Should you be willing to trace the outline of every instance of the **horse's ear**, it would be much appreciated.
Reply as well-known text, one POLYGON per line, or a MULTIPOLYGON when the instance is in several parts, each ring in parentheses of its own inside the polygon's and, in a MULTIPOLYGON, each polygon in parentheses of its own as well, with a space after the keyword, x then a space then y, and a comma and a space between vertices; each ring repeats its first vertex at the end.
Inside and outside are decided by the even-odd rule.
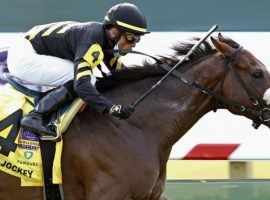
POLYGON ((234 48, 238 48, 240 45, 236 42, 230 38, 226 37, 225 37, 220 33, 218 33, 218 40, 229 45, 234 48))
POLYGON ((225 56, 227 57, 231 57, 233 53, 235 50, 235 49, 225 43, 222 42, 217 40, 218 39, 214 39, 212 36, 211 39, 211 40, 216 49, 220 52, 225 56))
POLYGON ((218 36, 219 40, 223 39, 224 37, 219 31, 218 36))

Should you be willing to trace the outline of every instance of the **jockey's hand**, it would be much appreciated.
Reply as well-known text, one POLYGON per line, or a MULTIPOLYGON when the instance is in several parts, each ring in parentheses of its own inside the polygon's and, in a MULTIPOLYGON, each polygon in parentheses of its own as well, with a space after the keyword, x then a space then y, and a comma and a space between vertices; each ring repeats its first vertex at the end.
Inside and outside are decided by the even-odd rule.
POLYGON ((122 119, 128 119, 134 111, 134 107, 130 106, 132 105, 125 104, 123 105, 114 105, 110 108, 109 113, 114 116, 118 117, 122 119))

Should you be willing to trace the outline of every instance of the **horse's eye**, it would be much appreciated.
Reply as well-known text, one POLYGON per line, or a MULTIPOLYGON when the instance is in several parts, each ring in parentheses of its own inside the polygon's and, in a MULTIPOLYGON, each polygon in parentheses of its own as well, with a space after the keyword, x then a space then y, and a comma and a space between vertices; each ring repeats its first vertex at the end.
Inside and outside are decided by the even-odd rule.
POLYGON ((253 73, 252 76, 256 79, 260 79, 264 78, 264 75, 262 71, 257 71, 253 73))

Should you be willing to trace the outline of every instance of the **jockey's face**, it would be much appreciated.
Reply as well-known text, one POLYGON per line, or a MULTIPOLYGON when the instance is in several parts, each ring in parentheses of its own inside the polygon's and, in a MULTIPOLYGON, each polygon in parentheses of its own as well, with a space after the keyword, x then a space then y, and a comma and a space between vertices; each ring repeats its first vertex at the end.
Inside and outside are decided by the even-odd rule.
POLYGON ((118 46, 120 50, 130 50, 137 45, 135 44, 140 41, 140 36, 138 36, 128 32, 123 32, 123 34, 121 36, 120 40, 118 42, 118 46))
MULTIPOLYGON (((135 35, 126 31, 123 31, 119 40, 117 44, 120 50, 132 50, 132 48, 136 46, 136 42, 137 44, 140 40, 140 37, 142 36, 136 35, 135 35)), ((111 27, 109 30, 111 37, 115 37, 120 33, 118 29, 114 27, 111 27)))

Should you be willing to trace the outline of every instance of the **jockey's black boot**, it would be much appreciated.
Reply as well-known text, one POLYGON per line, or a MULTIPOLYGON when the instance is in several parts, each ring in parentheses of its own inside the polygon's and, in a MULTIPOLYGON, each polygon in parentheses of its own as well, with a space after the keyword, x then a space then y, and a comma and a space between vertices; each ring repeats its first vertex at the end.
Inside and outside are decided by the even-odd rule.
POLYGON ((58 107, 74 99, 75 98, 75 94, 73 88, 73 82, 68 82, 62 86, 60 86, 56 88, 44 96, 38 103, 35 109, 29 113, 29 114, 22 118, 21 122, 21 126, 27 130, 35 133, 41 136, 48 135, 52 136, 56 136, 56 133, 48 129, 46 123, 45 125, 44 118, 45 118, 50 115, 53 111, 56 111, 58 107), (67 87, 67 85, 72 85, 72 87, 67 87))

